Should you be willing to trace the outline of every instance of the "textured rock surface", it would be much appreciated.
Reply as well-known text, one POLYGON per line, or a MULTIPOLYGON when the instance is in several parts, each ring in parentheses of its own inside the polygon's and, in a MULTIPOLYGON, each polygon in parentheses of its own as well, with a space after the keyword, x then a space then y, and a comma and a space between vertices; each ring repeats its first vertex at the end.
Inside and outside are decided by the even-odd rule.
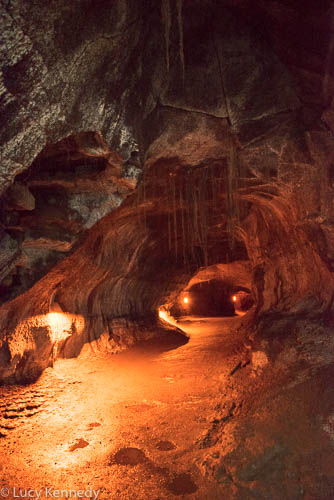
POLYGON ((111 153, 100 134, 89 132, 72 136, 44 149, 29 168, 17 177, 19 181, 8 188, 3 197, 3 210, 0 216, 7 238, 3 243, 3 252, 5 256, 6 242, 10 236, 17 247, 14 260, 8 246, 6 259, 12 263, 3 270, 1 286, 1 302, 11 299, 29 288, 54 265, 67 255, 84 237, 85 232, 104 216, 119 206, 136 186, 141 173, 140 165, 136 167, 124 162, 119 155, 111 153))
POLYGON ((7 234, 5 233, 1 236, 0 265, 1 279, 5 278, 10 268, 18 253, 18 245, 16 241, 7 234))
MULTIPOLYGON (((30 318, 40 317, 46 322, 50 307, 50 296, 60 305, 62 311, 84 319, 84 327, 79 330, 75 328, 64 342, 60 342, 59 352, 66 356, 74 356, 79 354, 84 343, 95 341, 106 334, 115 346, 116 352, 122 346, 130 345, 137 339, 149 337, 152 333, 157 307, 165 300, 170 290, 185 283, 185 276, 169 255, 168 245, 164 239, 160 240, 157 232, 138 223, 138 219, 134 218, 130 200, 119 212, 111 214, 96 224, 81 247, 59 264, 27 292, 1 307, 1 323, 6 326, 1 351, 5 357, 2 367, 2 376, 9 380, 24 378, 26 374, 17 369, 18 358, 33 356, 45 347, 43 341, 39 346, 31 340, 31 331, 30 318), (13 306, 19 313, 13 317, 11 311, 13 306)), ((50 357, 41 356, 41 365, 47 366, 50 362, 50 357)), ((52 324, 49 329, 48 342, 54 341, 52 324)))
POLYGON ((319 323, 310 321, 296 322, 292 320, 266 324, 266 337, 255 343, 249 364, 236 371, 226 391, 224 402, 217 407, 217 414, 210 429, 200 442, 207 454, 201 464, 202 470, 206 477, 214 479, 220 487, 220 494, 232 499, 255 498, 271 498, 279 500, 283 497, 294 499, 311 498, 320 499, 333 497, 333 404, 334 400, 332 384, 328 383, 333 377, 332 362, 333 344, 330 325, 319 327, 319 323))
POLYGON ((29 190, 25 185, 15 183, 10 186, 6 192, 5 202, 9 210, 27 210, 27 211, 35 209, 35 200, 33 196, 29 190))
POLYGON ((124 120, 129 106, 124 100, 140 77, 141 67, 134 69, 132 64, 133 50, 138 54, 142 42, 140 38, 142 22, 141 9, 137 2, 117 1, 111 7, 110 2, 99 2, 99 8, 95 8, 94 2, 84 1, 73 4, 60 0, 53 2, 51 11, 44 3, 2 2, 1 15, 1 30, 6 43, 2 47, 2 116, 7 124, 1 135, 2 157, 1 184, 4 189, 15 175, 27 168, 47 143, 54 143, 66 136, 84 130, 101 130, 108 141, 112 139, 119 144, 136 143, 133 134, 124 120), (128 56, 124 58, 124 53, 118 48, 128 46, 128 56), (120 84, 126 73, 128 79, 120 84), (137 72, 137 78, 133 78, 133 71, 137 72))

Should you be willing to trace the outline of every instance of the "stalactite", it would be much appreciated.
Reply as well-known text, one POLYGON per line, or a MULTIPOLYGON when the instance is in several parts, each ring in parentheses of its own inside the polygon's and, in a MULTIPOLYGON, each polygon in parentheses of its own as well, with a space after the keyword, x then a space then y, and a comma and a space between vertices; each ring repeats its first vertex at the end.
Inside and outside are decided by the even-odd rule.
POLYGON ((238 189, 238 163, 237 152, 235 142, 233 137, 231 137, 230 153, 230 157, 228 158, 226 180, 226 199, 227 221, 228 242, 231 250, 233 250, 235 243, 235 230, 239 223, 239 205, 237 193, 238 189))
POLYGON ((188 175, 186 187, 186 199, 187 213, 186 211, 187 219, 187 237, 188 235, 187 241, 189 252, 192 258, 195 259, 194 250, 194 233, 192 225, 193 215, 192 193, 193 189, 193 178, 188 175))
POLYGON ((182 14, 183 0, 176 0, 177 8, 178 22, 179 44, 179 55, 181 64, 182 74, 182 78, 184 82, 185 72, 184 49, 183 30, 183 23, 182 14))
MULTIPOLYGON (((326 69, 325 74, 323 80, 323 95, 326 100, 329 100, 331 96, 330 87, 331 75, 331 71, 333 66, 334 52, 334 6, 331 6, 330 11, 329 9, 330 28, 327 32, 330 34, 328 46, 328 51, 326 61, 326 69)), ((330 104, 330 102, 327 103, 330 104)))
POLYGON ((146 209, 146 179, 145 170, 143 173, 143 209, 143 213, 144 229, 146 233, 147 227, 147 221, 146 216, 147 218, 146 209))
MULTIPOLYGON (((170 35, 172 23, 172 18, 170 0, 161 0, 161 10, 162 22, 164 29, 165 53, 167 72, 169 72, 170 66, 170 56, 169 52, 170 46, 170 35)), ((179 56, 181 65, 182 75, 182 79, 184 82, 185 72, 184 44, 183 21, 183 16, 182 12, 183 4, 183 0, 176 0, 177 18, 178 31, 179 45, 179 56)))
POLYGON ((168 207, 168 216, 167 214, 168 220, 168 246, 169 252, 170 252, 172 248, 171 233, 171 215, 168 207))
POLYGON ((210 169, 211 173, 211 185, 212 201, 212 205, 214 211, 216 208, 217 203, 216 202, 216 194, 217 192, 216 187, 216 183, 214 167, 210 169))
POLYGON ((167 71, 169 71, 170 64, 169 57, 170 36, 171 22, 171 15, 170 0, 161 0, 161 10, 162 20, 164 28, 165 47, 165 51, 166 63, 167 71))
POLYGON ((171 183, 171 179, 169 176, 168 181, 167 198, 166 205, 167 209, 168 225, 168 247, 170 253, 172 249, 172 240, 171 221, 170 201, 171 183))
POLYGON ((170 172, 166 186, 166 203, 168 231, 168 247, 175 261, 182 260, 185 267, 189 269, 195 266, 209 265, 210 253, 214 243, 210 228, 221 222, 222 212, 225 211, 227 221, 226 230, 229 254, 233 250, 240 221, 239 190, 239 165, 236 142, 231 138, 230 155, 226 165, 218 165, 200 166, 196 168, 189 168, 180 175, 170 172), (224 174, 222 178, 221 174, 222 170, 224 174))
POLYGON ((231 158, 228 158, 227 168, 226 191, 226 200, 227 222, 228 241, 230 249, 231 247, 232 249, 234 244, 233 225, 232 219, 233 215, 233 206, 232 193, 233 185, 232 187, 233 181, 233 172, 231 167, 232 163, 231 158))
POLYGON ((197 205, 197 193, 196 178, 195 180, 192 191, 192 202, 191 206, 193 210, 192 211, 192 216, 194 236, 194 242, 198 241, 198 232, 199 234, 198 225, 197 205))
POLYGON ((208 254, 207 239, 208 231, 207 208, 208 194, 207 189, 208 177, 208 173, 207 169, 201 169, 200 175, 199 192, 199 201, 200 199, 199 207, 200 211, 199 213, 200 217, 201 237, 201 243, 203 254, 204 261, 204 265, 208 265, 208 254))
POLYGON ((177 261, 178 251, 177 231, 177 216, 176 197, 176 180, 173 176, 173 184, 172 182, 173 190, 173 212, 174 232, 174 241, 175 257, 177 261))
POLYGON ((180 209, 181 213, 181 217, 182 243, 183 261, 184 267, 186 264, 186 245, 185 224, 184 216, 183 195, 183 188, 182 179, 181 177, 181 182, 179 192, 180 209))

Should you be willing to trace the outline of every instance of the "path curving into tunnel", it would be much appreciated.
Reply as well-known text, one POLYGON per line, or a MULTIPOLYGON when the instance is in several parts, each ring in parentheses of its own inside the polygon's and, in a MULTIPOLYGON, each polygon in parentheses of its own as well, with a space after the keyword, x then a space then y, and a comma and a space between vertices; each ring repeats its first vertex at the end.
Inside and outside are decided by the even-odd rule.
POLYGON ((0 481, 0 486, 10 488, 27 485, 36 491, 48 485, 56 490, 62 488, 78 490, 89 486, 100 491, 99 499, 175 498, 185 494, 189 498, 218 498, 216 485, 204 479, 199 469, 203 444, 209 428, 217 417, 217 409, 231 379, 230 374, 240 361, 241 335, 236 333, 236 328, 240 322, 239 318, 193 318, 181 319, 179 326, 190 340, 179 332, 166 331, 165 339, 148 341, 116 356, 101 355, 56 361, 54 369, 48 368, 36 383, 30 386, 2 387, 0 391, 3 401, 1 411, 1 448, 0 463, 6 466, 6 474, 0 481))

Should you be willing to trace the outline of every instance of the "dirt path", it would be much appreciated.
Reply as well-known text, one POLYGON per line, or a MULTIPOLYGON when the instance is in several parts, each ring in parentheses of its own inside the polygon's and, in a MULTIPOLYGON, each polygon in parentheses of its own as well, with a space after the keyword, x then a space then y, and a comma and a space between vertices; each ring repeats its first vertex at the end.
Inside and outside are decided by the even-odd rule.
POLYGON ((148 343, 117 355, 107 357, 99 356, 88 359, 58 360, 53 369, 46 370, 38 382, 28 387, 0 387, 1 403, 0 431, 1 435, 0 488, 9 488, 9 498, 23 498, 25 490, 32 489, 31 498, 49 498, 57 498, 57 489, 62 490, 58 498, 76 498, 83 489, 82 498, 94 497, 93 491, 100 490, 98 499, 151 500, 181 498, 212 500, 221 498, 216 484, 212 484, 200 475, 199 468, 203 455, 201 442, 212 424, 217 406, 222 399, 231 371, 240 361, 240 339, 235 336, 234 330, 241 318, 217 319, 194 319, 178 323, 190 338, 188 343, 181 345, 174 335, 167 332, 164 341, 148 343))

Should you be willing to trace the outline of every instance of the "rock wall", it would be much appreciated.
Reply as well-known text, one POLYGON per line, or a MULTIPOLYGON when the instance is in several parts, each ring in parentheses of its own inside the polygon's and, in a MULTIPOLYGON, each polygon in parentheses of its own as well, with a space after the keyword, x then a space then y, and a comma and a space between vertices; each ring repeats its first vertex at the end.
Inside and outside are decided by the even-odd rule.
MULTIPOLYGON (((135 92, 144 69, 141 63, 142 46, 147 34, 148 26, 143 24, 144 14, 138 2, 119 0, 115 2, 103 1, 95 2, 85 0, 70 4, 63 0, 47 4, 37 1, 28 3, 20 1, 1 2, 1 29, 5 42, 2 46, 1 113, 6 126, 2 130, 0 141, 2 148, 1 185, 3 189, 21 172, 30 165, 40 151, 49 143, 55 143, 65 137, 81 131, 101 131, 106 139, 131 150, 136 142, 135 136, 126 117, 130 104, 127 97, 135 92), (126 54, 120 48, 128 47, 126 54)), ((130 118, 134 118, 133 107, 130 118)))
POLYGON ((99 133, 83 132, 46 147, 37 157, 29 169, 17 176, 15 182, 6 190, 2 199, 2 212, 0 216, 3 229, 5 249, 3 259, 0 289, 0 303, 4 303, 28 289, 57 263, 72 252, 84 239, 88 229, 106 214, 118 207, 135 188, 142 171, 139 164, 132 158, 126 161, 119 155, 112 153, 99 133))
POLYGON ((106 334, 113 345, 126 347, 136 341, 145 339, 157 334, 156 316, 158 307, 175 288, 184 284, 185 278, 180 267, 175 265, 169 254, 165 239, 160 239, 156 231, 144 227, 133 214, 133 208, 125 205, 122 209, 107 216, 94 226, 83 245, 70 256, 65 259, 29 290, 1 308, 1 322, 3 329, 1 378, 10 381, 18 381, 32 378, 31 373, 18 364, 22 358, 33 358, 34 374, 49 365, 51 361, 51 345, 57 340, 59 345, 58 354, 65 356, 74 356, 79 354, 84 343, 94 341, 106 334), (59 339, 54 338, 54 325, 45 324, 52 308, 50 300, 58 306, 57 313, 60 317, 64 313, 73 317, 73 326, 65 324, 59 339), (36 326, 43 326, 48 329, 43 343, 36 333, 36 326), (49 347, 48 356, 43 355, 46 343, 49 347), (41 317, 41 321, 31 323, 31 318, 41 317), (81 318, 80 329, 75 323, 81 318))

